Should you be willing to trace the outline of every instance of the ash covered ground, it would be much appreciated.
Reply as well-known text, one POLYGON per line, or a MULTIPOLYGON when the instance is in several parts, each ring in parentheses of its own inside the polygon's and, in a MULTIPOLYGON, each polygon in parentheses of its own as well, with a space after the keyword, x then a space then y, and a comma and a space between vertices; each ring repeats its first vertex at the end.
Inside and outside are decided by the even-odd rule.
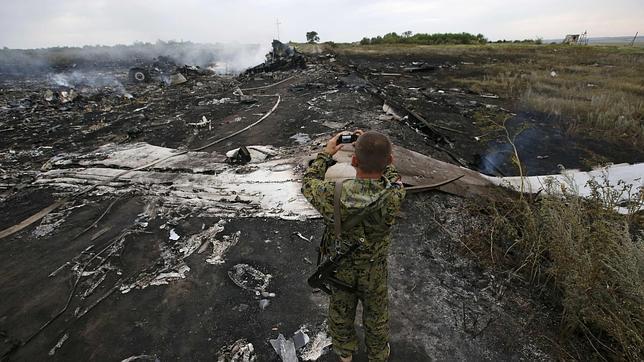
MULTIPOLYGON (((512 114, 511 127, 531 126, 519 152, 527 162, 529 174, 554 173, 560 163, 569 168, 585 167, 584 159, 599 156, 619 163, 642 160, 642 150, 617 149, 582 139, 570 139, 540 115, 517 112, 509 102, 490 94, 476 94, 449 86, 447 79, 472 70, 471 62, 489 60, 369 55, 335 55, 319 49, 299 60, 237 76, 219 75, 203 68, 165 64, 178 79, 148 67, 151 82, 132 82, 128 62, 62 68, 46 73, 0 75, 0 231, 13 226, 59 200, 61 204, 44 218, 1 240, 0 265, 0 352, 12 360, 121 360, 136 356, 144 360, 280 360, 269 341, 283 334, 287 339, 300 329, 311 338, 297 353, 302 360, 332 361, 325 323, 327 296, 308 287, 306 277, 315 270, 316 247, 324 226, 297 193, 306 155, 315 154, 324 139, 341 130, 372 129, 387 133, 395 144, 438 159, 492 175, 515 175, 505 136, 482 122, 479 115, 512 114), (255 159, 246 165, 226 163, 226 152, 248 145, 255 159), (245 132, 226 137, 259 121, 245 132), (163 157, 166 161, 140 168, 163 157)), ((462 242, 482 228, 483 219, 471 214, 468 200, 445 193, 429 192, 409 195, 393 235, 389 269, 392 361, 466 360, 539 360, 560 358, 551 305, 531 294, 519 280, 487 272, 462 242)), ((355 360, 366 360, 362 352, 355 360)))

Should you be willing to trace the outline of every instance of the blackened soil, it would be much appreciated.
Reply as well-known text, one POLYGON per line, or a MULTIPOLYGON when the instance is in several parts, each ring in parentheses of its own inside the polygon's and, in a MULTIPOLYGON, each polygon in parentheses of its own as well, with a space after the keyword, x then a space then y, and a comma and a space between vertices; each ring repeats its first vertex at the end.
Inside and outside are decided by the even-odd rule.
MULTIPOLYGON (((54 358, 60 360, 78 359, 107 360, 121 359, 140 354, 158 355, 162 360, 177 359, 210 360, 221 347, 240 338, 247 338, 255 347, 262 360, 276 360, 268 341, 279 333, 290 335, 306 323, 316 326, 324 321, 324 309, 314 302, 318 299, 305 284, 305 279, 314 267, 303 259, 315 260, 315 246, 292 234, 298 232, 318 240, 321 231, 317 222, 291 222, 269 219, 231 220, 226 229, 226 234, 242 231, 241 242, 228 253, 224 264, 215 266, 205 263, 206 254, 196 254, 188 260, 190 268, 189 277, 166 286, 153 286, 123 294, 116 292, 83 318, 76 321, 71 315, 76 306, 86 307, 106 292, 118 280, 108 278, 88 300, 72 303, 70 310, 11 358, 18 360, 42 359, 64 333, 69 333, 68 349, 57 352, 54 358), (260 309, 258 296, 237 286, 227 277, 227 272, 237 263, 245 263, 273 276, 269 289, 277 295, 265 310, 260 309)), ((44 239, 30 238, 28 230, 5 242, 2 257, 3 270, 0 287, 3 291, 3 301, 0 312, 3 330, 13 337, 24 340, 65 304, 72 277, 67 268, 54 277, 47 277, 50 273, 93 243, 98 246, 112 239, 142 211, 142 206, 136 199, 116 204, 99 226, 112 226, 111 230, 95 241, 88 241, 90 233, 73 241, 71 237, 94 220, 107 204, 79 208, 55 234, 44 239)), ((147 231, 127 238, 124 250, 115 262, 123 271, 123 278, 152 266, 158 257, 158 241, 167 239, 167 232, 160 229, 158 223, 151 223, 147 231)), ((178 234, 185 236, 200 231, 202 223, 211 224, 217 220, 194 218, 176 228, 178 234)))
MULTIPOLYGON (((600 134, 591 136, 566 132, 570 120, 557 118, 527 109, 513 99, 489 98, 468 89, 454 87, 452 80, 462 77, 484 77, 483 66, 500 61, 497 56, 488 56, 483 52, 460 56, 449 56, 427 52, 422 53, 378 54, 360 54, 344 53, 337 58, 343 63, 349 65, 394 101, 421 116, 432 126, 429 130, 424 123, 412 120, 411 125, 427 134, 428 141, 434 148, 432 155, 448 162, 457 163, 490 175, 501 176, 518 175, 518 169, 512 161, 513 149, 508 139, 513 140, 524 168, 524 174, 537 175, 557 173, 561 166, 570 169, 588 170, 600 164, 613 163, 636 163, 644 160, 644 151, 627 142, 604 140, 600 134), (405 68, 414 67, 414 62, 432 65, 430 70, 408 73, 405 68), (508 134, 502 129, 503 119, 507 119, 508 134), (380 75, 386 73, 398 75, 380 75)), ((515 61, 525 61, 529 54, 521 54, 515 61)))
MULTIPOLYGON (((327 296, 315 293, 306 285, 306 279, 314 268, 316 246, 323 229, 322 220, 300 221, 252 218, 230 220, 223 234, 242 233, 239 243, 228 251, 221 266, 204 263, 208 253, 193 255, 186 260, 191 269, 183 279, 164 285, 132 290, 126 294, 115 292, 80 319, 74 318, 74 310, 89 307, 107 293, 118 281, 153 266, 159 256, 159 245, 167 242, 168 232, 160 227, 165 220, 153 219, 145 229, 127 237, 123 251, 108 260, 122 270, 122 275, 109 277, 86 299, 73 298, 68 310, 32 341, 12 355, 11 360, 42 360, 64 333, 70 337, 50 359, 55 360, 119 360, 135 355, 155 355, 161 360, 213 360, 220 348, 244 337, 252 343, 260 361, 279 361, 268 341, 280 333, 289 336, 305 324, 314 331, 326 320, 327 296), (264 311, 260 308, 258 296, 235 285, 226 274, 238 263, 248 264, 272 277, 268 290, 276 294, 264 311), (298 232, 313 241, 306 241, 297 236, 298 232)), ((479 360, 487 358, 504 360, 552 358, 558 351, 539 336, 546 335, 553 339, 550 312, 532 301, 523 288, 515 288, 498 297, 494 292, 506 284, 483 272, 476 263, 462 256, 462 247, 447 230, 464 230, 477 226, 462 224, 463 202, 449 195, 411 195, 403 208, 403 216, 394 231, 390 257, 390 302, 392 361, 479 360)), ((33 230, 25 230, 3 241, 0 283, 3 299, 0 309, 1 329, 14 339, 25 340, 64 305, 71 287, 72 273, 65 268, 52 278, 47 275, 94 243, 99 250, 143 211, 143 201, 135 198, 118 200, 96 229, 108 227, 109 231, 93 241, 89 240, 93 231, 73 240, 75 235, 98 217, 111 201, 84 200, 85 205, 72 210, 64 224, 47 237, 32 237, 33 230)), ((187 217, 173 227, 182 238, 218 221, 211 218, 187 217)), ((355 361, 366 361, 363 343, 355 361)), ((328 353, 321 361, 334 361, 335 357, 328 353)), ((358 335, 363 336, 362 322, 358 320, 358 335)))
MULTIPOLYGON (((0 227, 6 228, 61 197, 52 190, 23 184, 24 177, 33 177, 47 158, 63 152, 87 152, 109 142, 148 142, 156 145, 183 149, 203 146, 255 122, 273 107, 277 97, 260 95, 281 94, 282 102, 264 122, 237 136, 205 150, 222 152, 241 145, 264 144, 287 147, 298 143, 292 136, 301 132, 316 141, 342 129, 375 129, 388 133, 396 144, 451 162, 460 162, 482 170, 480 157, 505 139, 476 117, 478 111, 489 117, 512 109, 502 100, 482 98, 440 83, 462 70, 455 59, 430 57, 421 59, 444 67, 424 75, 414 73, 393 79, 369 75, 373 72, 390 72, 416 59, 395 56, 385 60, 370 56, 348 58, 310 57, 310 68, 247 78, 191 77, 187 83, 169 88, 155 84, 126 86, 134 99, 107 96, 95 101, 79 99, 68 104, 49 104, 42 95, 50 86, 45 80, 3 80, 0 101, 0 147, 2 182, 19 183, 0 194, 0 227), (414 130, 422 125, 382 119, 382 100, 374 95, 364 77, 396 100, 440 126, 428 132, 414 130), (278 86, 244 93, 257 95, 255 103, 215 103, 211 101, 231 96, 235 88, 263 86, 292 77, 278 86), (211 121, 211 127, 194 127, 204 116, 211 121)), ((268 341, 280 333, 289 336, 304 324, 315 330, 325 320, 327 297, 311 291, 304 281, 314 268, 316 244, 323 230, 321 220, 297 221, 251 218, 229 220, 224 232, 228 235, 241 231, 240 242, 226 253, 224 265, 205 264, 207 253, 189 256, 186 278, 164 285, 108 294, 113 286, 157 265, 168 239, 167 223, 185 238, 218 221, 180 209, 176 213, 149 220, 148 227, 126 236, 123 251, 107 260, 121 271, 121 275, 112 274, 86 299, 74 293, 69 309, 11 357, 15 360, 42 360, 65 333, 70 337, 51 358, 55 360, 118 360, 141 354, 156 355, 162 360, 213 360, 220 348, 244 337, 254 345, 259 361, 278 360, 268 341), (273 276, 268 290, 277 294, 262 311, 257 296, 238 287, 226 275, 237 263, 245 263, 273 276), (96 303, 96 307, 78 320, 74 314, 96 303), (301 240, 295 233, 314 238, 312 242, 301 240)), ((448 195, 411 195, 403 207, 404 214, 394 232, 390 260, 390 289, 392 361, 458 360, 534 360, 559 358, 558 351, 549 340, 557 340, 550 309, 535 300, 524 289, 480 269, 460 243, 466 233, 482 227, 475 219, 464 218, 463 200, 448 195)), ((67 267, 51 278, 49 274, 93 244, 95 250, 106 246, 138 219, 148 201, 135 196, 122 197, 94 229, 79 237, 75 236, 99 217, 116 196, 71 199, 49 219, 0 241, 0 330, 7 339, 0 344, 2 354, 11 347, 11 340, 25 341, 66 304, 74 276, 67 267), (34 232, 36 228, 63 220, 42 236, 34 232)), ((533 114, 516 112, 516 130, 532 124, 519 134, 534 142, 524 149, 529 173, 553 170, 559 162, 568 168, 583 164, 588 151, 610 159, 610 145, 581 140, 574 148, 554 122, 533 114)), ((500 163, 503 173, 511 174, 510 166, 500 163)), ((356 360, 365 360, 363 346, 356 360)), ((329 362, 335 358, 329 353, 321 359, 329 362)), ((109 69, 121 76, 125 70, 109 69)), ((311 140, 311 150, 320 148, 311 140)))

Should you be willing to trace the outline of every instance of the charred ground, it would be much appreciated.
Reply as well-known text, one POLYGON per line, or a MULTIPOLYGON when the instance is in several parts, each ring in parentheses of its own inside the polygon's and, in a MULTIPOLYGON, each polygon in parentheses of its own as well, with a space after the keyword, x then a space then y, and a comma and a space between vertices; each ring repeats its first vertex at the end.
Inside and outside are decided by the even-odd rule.
MULTIPOLYGON (((559 164, 581 168, 596 157, 616 162, 642 161, 642 150, 610 139, 601 148, 595 140, 563 133, 551 116, 519 107, 513 99, 452 85, 451 79, 479 75, 477 64, 493 61, 489 56, 434 54, 430 51, 387 54, 315 49, 307 56, 305 68, 234 77, 186 71, 187 83, 171 86, 158 83, 128 84, 126 67, 121 64, 83 69, 83 83, 72 87, 56 84, 51 75, 2 76, 0 107, 0 164, 1 180, 0 229, 6 229, 61 197, 60 189, 32 184, 47 161, 59 154, 90 152, 107 143, 145 142, 169 148, 193 149, 245 127, 270 111, 279 93, 282 101, 270 117, 250 130, 204 150, 218 155, 242 145, 273 145, 291 153, 316 151, 320 140, 339 130, 361 128, 386 132, 395 143, 448 162, 458 163, 492 174, 516 174, 500 124, 507 119, 510 130, 525 129, 520 154, 530 174, 554 172, 559 164), (92 85, 98 75, 124 85, 120 88, 92 85), (238 87, 254 97, 245 100, 233 93, 238 87), (78 93, 72 100, 61 93, 73 89, 78 93), (383 102, 392 107, 394 115, 383 113, 383 102), (275 87, 254 89, 279 82, 275 87)), ((253 344, 258 360, 278 360, 268 341, 282 332, 287 337, 304 325, 313 338, 323 327, 327 298, 308 289, 305 278, 314 269, 315 245, 322 232, 321 220, 290 221, 267 218, 229 218, 222 234, 231 237, 240 231, 239 242, 229 248, 221 265, 206 264, 206 255, 196 253, 184 260, 190 268, 183 279, 122 293, 111 289, 156 266, 172 243, 168 238, 170 229, 183 238, 199 233, 220 220, 184 207, 150 214, 153 202, 135 193, 126 195, 87 195, 68 200, 65 206, 33 226, 2 240, 0 326, 4 339, 0 352, 4 353, 26 340, 65 305, 76 275, 67 268, 48 276, 67 262, 112 243, 125 230, 132 231, 122 238, 122 248, 105 260, 118 272, 105 272, 100 284, 91 276, 81 279, 80 287, 88 295, 72 294, 69 308, 30 343, 15 350, 12 360, 43 359, 53 350, 52 359, 120 360, 136 355, 155 356, 160 359, 213 359, 223 348, 242 338, 253 344), (237 264, 246 264, 273 277, 269 289, 276 295, 263 310, 256 295, 235 285, 227 274, 237 264), (94 229, 76 237, 108 210, 94 229), (59 349, 52 348, 67 334, 59 349)), ((392 360, 559 359, 564 354, 557 344, 555 306, 536 296, 521 281, 485 271, 461 241, 482 228, 482 220, 472 213, 468 201, 444 194, 410 195, 394 233, 390 261, 392 360)), ((74 68, 59 69, 64 76, 74 72, 74 68)))

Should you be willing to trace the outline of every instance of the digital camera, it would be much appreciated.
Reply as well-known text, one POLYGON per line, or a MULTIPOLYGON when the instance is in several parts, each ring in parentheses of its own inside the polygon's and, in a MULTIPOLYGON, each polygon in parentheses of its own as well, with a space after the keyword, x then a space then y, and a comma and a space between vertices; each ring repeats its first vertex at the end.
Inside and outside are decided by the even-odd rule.
POLYGON ((356 133, 352 133, 354 134, 343 134, 338 138, 337 143, 338 144, 349 144, 355 142, 358 138, 358 134, 356 133))

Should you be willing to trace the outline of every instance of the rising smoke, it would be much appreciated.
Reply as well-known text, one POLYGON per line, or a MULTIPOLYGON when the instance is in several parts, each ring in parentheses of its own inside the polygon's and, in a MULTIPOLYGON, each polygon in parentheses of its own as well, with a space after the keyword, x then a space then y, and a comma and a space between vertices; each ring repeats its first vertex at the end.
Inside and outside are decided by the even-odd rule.
POLYGON ((178 65, 198 66, 203 68, 210 67, 222 72, 235 74, 262 62, 271 44, 203 44, 187 42, 169 42, 159 41, 155 43, 137 43, 130 45, 102 46, 87 46, 80 48, 59 47, 55 48, 22 50, 14 49, 6 49, 0 50, 0 75, 17 77, 49 75, 53 73, 67 71, 74 69, 85 69, 126 68, 148 64, 160 57, 165 57, 170 59, 178 65))
POLYGON ((93 94, 107 88, 118 94, 129 97, 132 97, 126 90, 124 86, 114 75, 95 72, 86 72, 74 71, 70 73, 60 73, 50 74, 48 78, 49 83, 59 87, 72 88, 77 89, 86 94, 93 94))

